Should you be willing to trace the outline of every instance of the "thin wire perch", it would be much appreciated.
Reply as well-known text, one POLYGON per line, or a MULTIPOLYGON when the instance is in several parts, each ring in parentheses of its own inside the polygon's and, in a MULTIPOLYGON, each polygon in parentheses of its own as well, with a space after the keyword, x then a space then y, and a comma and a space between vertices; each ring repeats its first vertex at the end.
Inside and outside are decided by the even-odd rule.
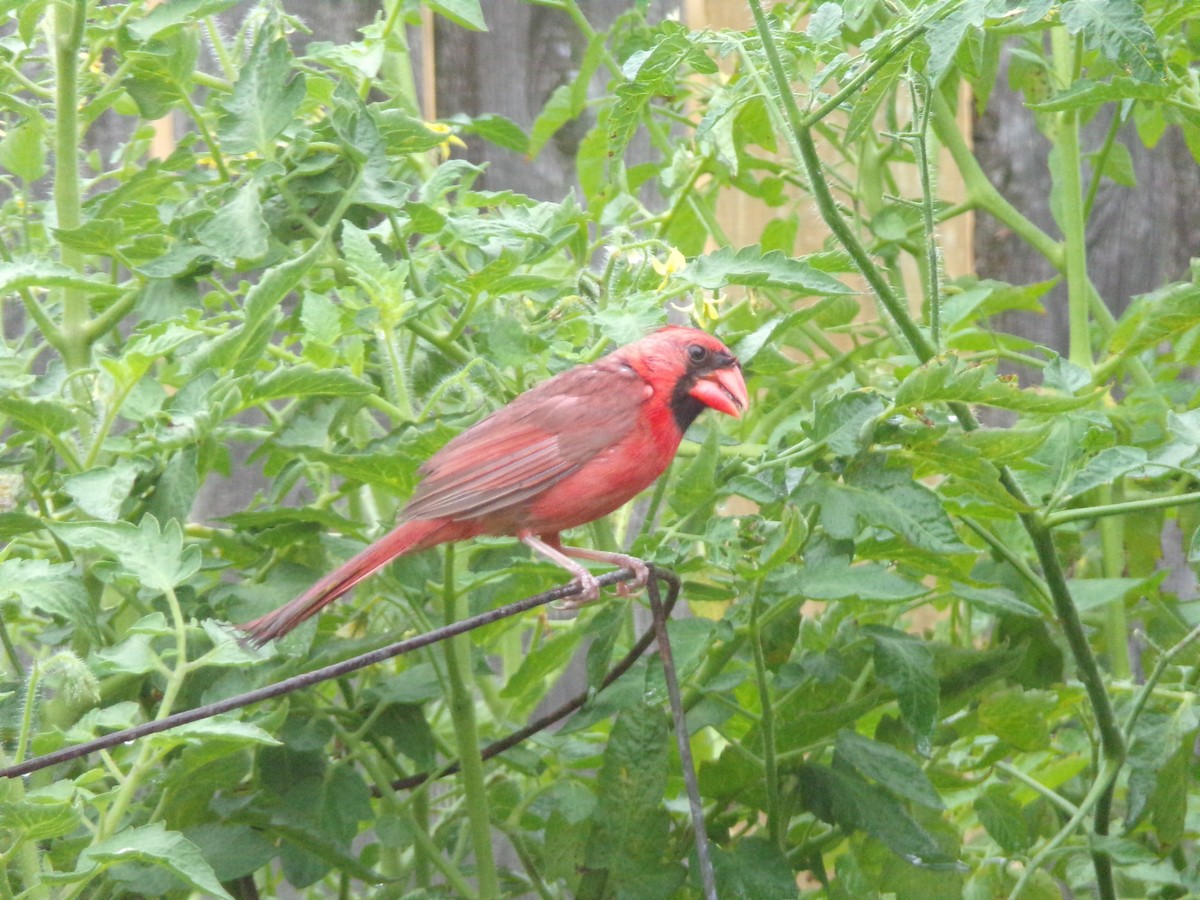
MULTIPOLYGON (((251 691, 123 730, 0 769, 0 777, 14 778, 124 743, 290 693, 341 676, 581 592, 579 585, 568 584, 339 662, 251 691)), ((657 640, 667 686, 691 813, 704 896, 715 899, 715 886, 698 785, 689 746, 689 738, 667 632, 666 624, 680 592, 680 580, 673 571, 651 566, 648 591, 655 622, 605 678, 600 691, 614 682, 657 640), (660 600, 659 581, 668 585, 667 598, 660 600)), ((589 696, 586 691, 524 727, 484 749, 485 757, 495 756, 582 707, 589 696)), ((432 773, 421 773, 389 785, 394 790, 411 788, 433 777, 443 777, 457 770, 453 762, 432 773)), ((620 568, 597 579, 601 587, 634 579, 634 571, 620 568)))

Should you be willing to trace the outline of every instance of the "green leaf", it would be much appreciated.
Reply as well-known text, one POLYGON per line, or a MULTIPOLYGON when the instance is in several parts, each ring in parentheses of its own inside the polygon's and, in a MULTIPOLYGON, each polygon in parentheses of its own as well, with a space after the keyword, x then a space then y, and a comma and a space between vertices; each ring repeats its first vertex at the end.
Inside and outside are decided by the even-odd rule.
MULTIPOLYGON (((768 533, 759 555, 759 570, 766 573, 790 561, 799 551, 808 537, 809 533, 806 521, 794 505, 789 504, 783 507, 780 519, 768 533)), ((770 522, 763 525, 769 526, 770 522)))
POLYGON ((874 436, 874 426, 886 409, 884 402, 877 394, 865 391, 855 391, 820 402, 816 409, 812 424, 808 430, 810 438, 815 442, 824 441, 832 453, 839 456, 855 456, 869 446, 874 436))
POLYGON ((469 30, 482 32, 488 31, 479 0, 426 0, 430 9, 458 25, 469 30))
POLYGON ((909 63, 912 55, 911 46, 904 51, 897 53, 875 74, 862 91, 856 92, 846 129, 846 140, 857 141, 868 128, 874 127, 878 110, 882 102, 893 93, 900 78, 909 68, 909 63))
POLYGON ((885 566, 877 563, 862 563, 851 566, 845 561, 823 560, 817 564, 801 568, 795 583, 797 593, 808 599, 829 601, 856 598, 866 602, 905 602, 928 593, 930 588, 897 574, 885 566))
POLYGON ((911 474, 904 471, 883 469, 873 463, 862 472, 848 473, 846 484, 823 477, 804 488, 803 497, 820 505, 820 521, 834 538, 855 539, 860 529, 860 521, 890 530, 916 547, 938 554, 966 552, 968 548, 958 538, 937 494, 911 478, 911 474))
POLYGON ((1088 611, 1112 603, 1122 601, 1142 588, 1148 579, 1132 578, 1074 578, 1067 581, 1073 601, 1080 611, 1088 611))
POLYGON ((870 785, 853 772, 840 771, 823 766, 806 764, 800 768, 800 783, 804 806, 823 821, 836 825, 846 832, 864 831, 912 864, 939 868, 956 866, 955 860, 940 845, 901 805, 892 795, 878 786, 870 785))
POLYGON ((1170 848, 1177 845, 1185 838, 1191 778, 1192 747, 1182 743, 1169 757, 1163 766, 1159 769, 1151 802, 1151 820, 1163 845, 1170 848))
POLYGON ((1026 691, 1018 686, 1007 690, 990 693, 982 699, 978 711, 980 726, 985 732, 993 734, 1019 750, 1032 752, 1047 749, 1051 738, 1046 718, 1056 705, 1054 696, 1045 691, 1026 691))
POLYGON ((76 422, 74 414, 65 406, 52 400, 28 400, 18 397, 0 397, 0 414, 33 431, 56 438, 75 429, 76 422))
POLYGON ((133 862, 149 864, 166 870, 200 892, 228 900, 233 900, 219 882, 212 868, 204 858, 198 847, 178 832, 166 830, 162 823, 157 822, 149 825, 126 829, 107 839, 85 848, 80 855, 80 866, 76 872, 90 872, 98 868, 105 869, 117 864, 133 862))
POLYGON ((529 151, 529 138, 518 124, 506 117, 496 114, 485 114, 472 117, 461 124, 462 130, 466 133, 477 135, 497 146, 516 153, 525 154, 529 151))
POLYGON ((66 741, 70 743, 83 743, 101 734, 125 729, 142 720, 142 708, 134 701, 122 701, 107 707, 88 710, 65 734, 66 741))
POLYGON ((1011 854, 1018 854, 1028 849, 1033 842, 1020 805, 1012 796, 1010 790, 1000 785, 990 785, 987 790, 976 798, 972 806, 973 810, 988 833, 1005 852, 1011 854))
POLYGON ((627 81, 618 85, 615 91, 615 101, 610 110, 607 122, 608 132, 608 158, 621 158, 643 118, 644 111, 654 96, 673 93, 675 72, 684 61, 690 48, 689 38, 677 23, 665 23, 652 48, 636 50, 623 62, 622 71, 627 81))
POLYGON ((189 94, 199 50, 198 34, 191 28, 162 32, 160 37, 145 43, 126 54, 128 76, 122 81, 122 86, 136 104, 143 118, 153 119, 165 116, 189 94))
POLYGON ((53 564, 43 559, 10 558, 0 563, 0 598, 15 594, 23 604, 49 615, 60 617, 73 624, 92 640, 98 640, 100 636, 94 611, 87 592, 74 566, 67 564, 53 564))
POLYGON ((145 633, 129 634, 117 644, 97 650, 90 659, 90 665, 97 676, 102 678, 118 675, 141 675, 161 671, 162 662, 153 648, 153 636, 145 633))
POLYGON ((268 228, 263 216, 256 182, 250 181, 234 193, 233 198, 196 230, 196 237, 224 266, 235 267, 238 260, 251 261, 260 260, 266 256, 268 247, 268 228))
POLYGON ((139 41, 147 41, 157 36, 162 32, 182 24, 192 22, 222 12, 235 6, 241 0, 171 0, 171 2, 159 5, 153 8, 143 17, 126 26, 130 34, 139 41))
POLYGON ((304 74, 292 71, 292 55, 286 40, 271 38, 269 29, 263 29, 259 33, 248 59, 242 67, 231 96, 225 102, 226 115, 219 122, 219 135, 224 153, 237 154, 258 151, 269 157, 273 156, 272 144, 282 131, 292 123, 306 93, 304 74))
POLYGON ((540 700, 544 691, 545 680, 552 675, 559 674, 569 661, 578 647, 583 631, 577 628, 570 632, 552 632, 552 639, 545 640, 536 648, 525 654, 519 667, 500 691, 500 696, 505 699, 519 700, 514 716, 520 716, 530 711, 540 700))
POLYGON ((76 289, 87 292, 94 296, 112 296, 123 292, 124 288, 108 280, 94 279, 52 260, 20 257, 8 262, 0 262, 0 294, 5 294, 32 287, 54 287, 76 289))
POLYGON ((757 244, 736 250, 731 247, 724 247, 714 252, 693 260, 675 277, 704 290, 719 290, 731 285, 780 288, 806 295, 837 295, 854 293, 851 289, 834 278, 812 267, 809 263, 789 257, 778 251, 763 254, 757 244))
POLYGON ((983 367, 966 367, 955 359, 944 362, 934 362, 918 368, 905 378, 897 390, 894 403, 898 406, 918 406, 934 402, 957 402, 976 403, 1028 413, 1055 413, 1080 408, 1094 402, 1091 395, 1076 397, 1035 389, 1022 390, 1014 381, 999 379, 990 369, 983 367))
POLYGON ((90 523, 54 523, 50 529, 69 546, 75 549, 98 550, 116 559, 126 571, 145 586, 161 592, 170 590, 193 575, 199 568, 201 560, 200 548, 195 545, 184 546, 182 528, 177 520, 170 520, 162 530, 154 516, 146 515, 137 526, 124 521, 108 524, 90 523))
POLYGON ((1039 300, 1059 282, 1055 279, 1023 285, 1015 285, 988 279, 981 279, 946 297, 941 310, 943 327, 966 326, 972 322, 1012 310, 1022 310, 1039 313, 1045 311, 1039 300))
POLYGON ((870 739, 848 729, 841 729, 836 736, 834 768, 849 766, 864 777, 876 782, 897 796, 934 810, 944 809, 943 802, 924 771, 913 759, 891 746, 870 739))
POLYGON ((0 142, 0 170, 6 170, 25 182, 32 183, 42 178, 46 171, 45 120, 39 117, 24 119, 7 133, 0 142))
POLYGON ((877 676, 897 697, 902 719, 913 735, 919 752, 928 753, 931 737, 938 713, 939 687, 935 672, 932 653, 926 644, 913 636, 882 626, 865 626, 862 631, 874 641, 874 662, 877 676))
POLYGON ((1163 342, 1176 341, 1186 333, 1200 326, 1200 284, 1176 284, 1137 298, 1119 322, 1109 341, 1110 351, 1124 356, 1155 347, 1163 342))
POLYGON ((1060 11, 1061 20, 1072 35, 1083 33, 1085 45, 1090 49, 1098 50, 1111 61, 1139 79, 1148 82, 1157 82, 1161 80, 1164 64, 1154 31, 1147 22, 1143 10, 1132 0, 1065 0, 1060 11))
POLYGON ((44 841, 67 835, 84 823, 81 811, 77 806, 78 799, 75 785, 69 781, 60 781, 30 791, 23 797, 14 799, 12 794, 0 806, 0 826, 19 841, 44 841))
POLYGON ((944 16, 936 18, 929 23, 926 38, 930 51, 926 74, 932 84, 937 85, 948 71, 952 68, 960 45, 968 29, 981 26, 986 19, 986 10, 982 4, 974 3, 965 5, 944 16))
POLYGON ((669 835, 669 819, 662 805, 667 783, 669 734, 666 718, 657 707, 641 704, 621 712, 614 724, 597 781, 598 802, 586 854, 587 868, 607 873, 607 886, 612 891, 649 898, 667 898, 682 880, 683 872, 677 864, 663 865, 662 848, 669 835))
POLYGON ((1110 103, 1131 100, 1158 102, 1169 100, 1173 92, 1169 85, 1118 75, 1108 82, 1099 82, 1086 78, 1077 79, 1068 87, 1046 100, 1027 104, 1029 108, 1037 112, 1058 112, 1076 109, 1085 109, 1110 103))
POLYGON ((321 370, 309 364, 305 363, 280 369, 265 377, 257 375, 244 376, 236 382, 244 392, 238 410, 244 410, 272 400, 318 396, 364 396, 375 392, 374 387, 344 369, 331 369, 321 370))
POLYGON ((269 746, 282 744, 277 739, 256 725, 238 720, 227 715, 217 715, 203 720, 185 724, 147 738, 148 741, 164 750, 187 744, 227 744, 232 749, 245 746, 269 746))
POLYGON ((207 822, 184 830, 183 835, 198 847, 203 856, 212 866, 216 877, 223 882, 229 882, 250 875, 267 864, 278 852, 276 846, 259 832, 245 824, 231 824, 223 822, 207 822))
POLYGON ((122 461, 111 467, 100 467, 64 479, 64 488, 82 510, 90 516, 112 523, 118 519, 122 505, 129 495, 139 472, 140 467, 128 461, 122 461))
POLYGON ((712 848, 712 861, 719 897, 731 898, 783 898, 796 896, 796 876, 792 865, 777 845, 764 837, 750 836, 741 839, 728 848, 714 844, 712 848))
POLYGON ((583 110, 583 105, 576 102, 576 92, 572 85, 562 84, 555 88, 532 125, 525 150, 531 159, 535 159, 547 143, 565 124, 578 117, 583 110))
POLYGON ((838 3, 828 0, 819 5, 809 17, 806 32, 810 39, 816 43, 828 43, 834 41, 839 34, 844 22, 844 15, 841 7, 838 3))
POLYGON ((1009 615, 1034 619, 1040 618, 1040 612, 1034 607, 1021 600, 1007 587, 997 587, 980 588, 956 583, 952 585, 951 596, 964 600, 970 605, 995 615, 1009 615))
POLYGON ((720 434, 715 430, 709 432, 699 452, 675 479, 669 497, 670 506, 682 515, 686 515, 698 509, 708 508, 715 502, 716 476, 719 454, 720 434))
POLYGON ((404 296, 408 265, 402 262, 393 266, 385 262, 373 243, 369 233, 347 220, 341 225, 342 249, 346 262, 351 266, 355 281, 377 302, 384 303, 386 294, 392 303, 404 296))
POLYGON ((1110 484, 1130 473, 1145 466, 1148 456, 1145 450, 1139 447, 1117 446, 1102 450, 1089 460, 1080 471, 1076 473, 1059 496, 1060 501, 1077 496, 1102 485, 1110 484))
MULTIPOLYGON (((678 679, 683 682, 701 665, 712 645, 714 634, 714 623, 706 619, 697 617, 685 619, 671 619, 668 623, 668 633, 678 679)), ((668 702, 663 669, 657 665, 651 665, 647 672, 645 695, 648 702, 668 702)))

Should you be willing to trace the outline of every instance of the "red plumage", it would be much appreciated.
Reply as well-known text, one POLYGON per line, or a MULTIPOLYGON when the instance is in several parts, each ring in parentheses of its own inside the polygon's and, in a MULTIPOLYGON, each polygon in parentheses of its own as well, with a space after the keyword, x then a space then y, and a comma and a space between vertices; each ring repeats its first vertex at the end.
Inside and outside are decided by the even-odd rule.
POLYGON ((289 603, 242 627, 251 642, 259 646, 290 631, 394 557, 483 534, 511 534, 571 572, 584 589, 579 602, 596 599, 596 579, 570 557, 591 559, 634 568, 643 584, 647 572, 643 562, 624 555, 561 546, 558 533, 608 514, 648 487, 669 465, 690 422, 707 406, 737 417, 749 402, 737 360, 719 340, 697 329, 670 326, 619 349, 592 364, 575 367, 536 386, 450 441, 418 469, 422 478, 397 527, 289 603))

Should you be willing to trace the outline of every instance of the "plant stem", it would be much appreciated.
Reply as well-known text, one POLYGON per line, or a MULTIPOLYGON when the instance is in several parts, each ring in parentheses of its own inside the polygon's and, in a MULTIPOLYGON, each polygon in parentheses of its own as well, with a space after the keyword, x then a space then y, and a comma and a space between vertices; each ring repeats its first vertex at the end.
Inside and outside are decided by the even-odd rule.
MULTIPOLYGON (((159 760, 159 750, 151 741, 142 743, 137 756, 114 800, 103 816, 97 829, 96 840, 100 841, 112 836, 119 828, 125 813, 146 776, 155 769, 159 760)), ((187 657, 186 623, 175 591, 169 587, 164 592, 171 614, 175 637, 175 658, 173 666, 170 670, 155 719, 159 721, 170 716, 190 668, 187 657)))
MULTIPOLYGON (((489 812, 473 697, 469 681, 471 674, 469 635, 463 634, 447 640, 444 647, 446 670, 450 688, 449 707, 454 729, 476 866, 479 894, 481 900, 491 900, 500 896, 499 883, 493 854, 489 812)), ((447 546, 445 556, 443 591, 446 625, 465 617, 454 583, 454 555, 452 546, 447 546)))
POLYGON ((1115 780, 1121 764, 1105 758, 1095 782, 1073 816, 1046 844, 1028 864, 1009 896, 1009 900, 1018 900, 1030 879, 1055 849, 1081 825, 1083 820, 1091 811, 1099 801, 1100 797, 1115 780))
POLYGON ((781 831, 779 801, 780 797, 774 726, 774 719, 769 677, 766 666, 758 612, 761 605, 761 580, 751 605, 751 645, 761 709, 759 724, 762 733, 765 785, 767 800, 767 817, 768 835, 773 843, 780 847, 781 831))
MULTIPOLYGON (((81 194, 79 168, 79 127, 78 66, 86 16, 86 0, 59 0, 54 7, 55 131, 55 167, 53 193, 58 229, 69 231, 80 226, 81 219, 81 194)), ((64 360, 69 371, 77 371, 87 367, 90 353, 87 337, 88 302, 86 293, 77 287, 61 288, 62 314, 61 330, 64 360)), ((83 253, 66 242, 59 241, 59 257, 63 264, 77 271, 83 271, 83 253)))
MULTIPOLYGON (((1086 252, 1086 225, 1081 170, 1082 164, 1078 110, 1070 109, 1059 113, 1054 145, 1050 158, 1051 172, 1058 186, 1059 226, 1063 234, 1064 270, 1067 279, 1069 331, 1069 360, 1091 372, 1092 364, 1089 306, 1090 291, 1086 252)), ((1077 39, 1060 26, 1051 31, 1051 46, 1059 88, 1064 88, 1073 83, 1077 75, 1077 39)))
POLYGON ((930 93, 935 134, 950 154, 963 180, 967 198, 966 206, 985 210, 1040 253, 1058 270, 1063 268, 1063 247, 1016 209, 994 186, 983 171, 958 127, 954 113, 944 96, 936 90, 930 93))
MULTIPOLYGON (((930 109, 929 96, 935 88, 924 80, 924 101, 920 106, 920 114, 914 127, 912 140, 922 191, 922 212, 928 273, 926 288, 929 327, 933 346, 936 353, 941 346, 940 324, 941 302, 940 279, 940 261, 934 217, 934 203, 931 174, 931 166, 928 151, 930 109)), ((917 109, 917 91, 914 85, 912 91, 913 109, 917 109)))
POLYGON ((1052 512, 1045 516, 1046 525, 1054 527, 1071 522, 1102 517, 1123 515, 1132 512, 1186 505, 1200 502, 1200 491, 1173 495, 1168 495, 1129 500, 1091 507, 1082 507, 1052 512))
POLYGON ((751 9, 788 126, 785 132, 795 158, 803 164, 812 194, 825 222, 851 258, 855 266, 874 292, 910 346, 923 363, 934 356, 933 348, 877 266, 873 263, 864 246, 841 214, 821 171, 821 165, 810 130, 805 125, 759 0, 750 0, 751 9))
MULTIPOLYGON (((1129 631, 1124 602, 1120 600, 1106 605, 1105 635, 1111 673, 1114 678, 1123 681, 1131 678, 1131 667, 1128 636, 1129 631)), ((1119 578, 1125 574, 1125 545, 1123 520, 1116 517, 1104 517, 1099 524, 1101 547, 1101 566, 1105 578, 1119 578)), ((1100 490, 1101 498, 1111 503, 1119 490, 1119 485, 1105 485, 1100 490)))
POLYGON ((1001 761, 996 764, 996 768, 1022 783, 1060 808, 1069 816, 1077 815, 1078 807, 1073 804, 1059 793, 1049 788, 1011 764, 1001 761))
MULTIPOLYGON (((1174 660, 1176 656, 1200 638, 1200 626, 1196 626, 1173 646, 1161 654, 1152 672, 1140 689, 1127 713, 1123 727, 1127 740, 1131 740, 1137 721, 1167 668, 1174 660)), ((1186 698, 1190 703, 1194 696, 1189 692, 1186 698)))

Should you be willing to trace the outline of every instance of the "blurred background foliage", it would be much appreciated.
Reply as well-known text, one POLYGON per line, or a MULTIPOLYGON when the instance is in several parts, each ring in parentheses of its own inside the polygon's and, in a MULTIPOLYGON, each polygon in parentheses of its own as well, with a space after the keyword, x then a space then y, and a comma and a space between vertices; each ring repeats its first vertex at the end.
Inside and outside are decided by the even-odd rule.
MULTIPOLYGON (((5 301, 0 363, 0 630, 4 651, 0 730, 9 763, 244 691, 555 585, 562 575, 501 538, 402 559, 269 652, 242 650, 229 627, 284 602, 390 526, 422 460, 467 425, 534 383, 674 318, 716 331, 743 359, 755 406, 742 422, 702 421, 652 494, 578 537, 677 569, 692 616, 671 623, 721 896, 941 897, 1182 896, 1200 890, 1195 847, 1195 543, 1200 416, 1196 408, 1200 171, 1199 8, 1160 0, 692 3, 336 3, 0 1, 0 289, 5 301)), ((525 616, 352 677, 3 783, 0 896, 355 896, 676 897, 701 886, 658 659, 651 654, 602 691, 603 677, 646 625, 638 601, 608 598, 568 621, 525 616), (592 692, 576 717, 485 762, 479 751, 574 690, 592 692), (393 783, 461 759, 467 774, 396 790, 393 783)))

